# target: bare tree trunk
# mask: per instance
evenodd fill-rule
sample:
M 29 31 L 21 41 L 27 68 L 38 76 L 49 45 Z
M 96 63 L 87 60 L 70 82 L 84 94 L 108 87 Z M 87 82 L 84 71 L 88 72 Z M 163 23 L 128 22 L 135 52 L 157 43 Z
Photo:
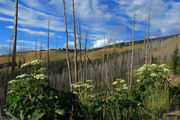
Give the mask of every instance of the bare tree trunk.
M 72 0 L 72 17 L 73 25 L 74 39 L 74 50 L 75 48 L 74 53 L 74 75 L 75 73 L 74 78 L 74 82 L 78 82 L 78 75 L 77 72 L 78 74 L 77 67 L 77 49 L 76 36 L 76 21 L 75 14 L 75 10 L 74 5 L 75 7 L 74 2 L 74 0 Z
M 37 59 L 37 39 L 36 37 L 35 48 L 35 59 Z
M 15 75 L 16 59 L 16 51 L 17 37 L 17 33 L 18 17 L 18 0 L 16 0 L 15 3 L 15 9 L 14 24 L 14 29 L 13 44 L 13 48 L 12 61 L 11 76 L 12 74 L 11 78 L 13 78 Z M 6 101 L 7 85 L 7 81 L 6 79 L 3 83 L 2 87 L 0 89 L 1 89 L 1 93 L 0 97 L 2 98 L 0 98 L 2 102 L 0 104 L 0 116 L 4 115 L 3 114 L 3 106 L 5 105 Z
M 79 62 L 79 69 L 80 77 L 79 75 L 81 82 L 82 80 L 82 49 L 81 45 L 82 39 L 81 26 L 80 21 L 78 24 L 78 35 L 79 49 L 79 57 L 80 55 L 79 59 L 80 57 Z
M 151 10 L 150 6 L 151 8 L 151 3 L 149 7 L 148 21 L 148 34 L 147 32 L 148 36 L 147 34 L 148 44 L 148 49 L 147 47 L 149 54 L 149 55 L 147 59 L 149 58 L 149 63 L 151 63 L 151 59 L 150 61 L 151 57 L 151 52 L 150 51 L 151 45 L 150 47 L 151 42 L 149 45 L 150 34 L 150 30 L 151 18 Z
M 105 67 L 105 47 L 106 43 L 105 45 L 105 39 L 106 39 L 104 35 L 104 45 L 103 52 L 102 65 L 102 77 L 101 77 L 103 81 L 104 79 Z M 105 81 L 106 86 L 107 84 L 107 82 Z
M 132 25 L 132 47 L 131 60 L 130 73 L 129 86 L 129 90 L 131 90 L 132 86 L 133 73 L 133 69 L 134 55 L 134 41 L 135 27 L 135 21 L 136 13 L 133 18 Z
M 66 4 L 65 0 L 63 0 L 64 8 L 64 19 L 65 25 L 66 39 L 66 55 L 67 63 L 68 71 L 69 85 L 71 92 L 72 90 L 72 85 L 73 81 L 72 80 L 71 67 L 70 68 L 71 64 L 70 66 L 69 54 L 68 41 L 69 41 L 68 32 L 68 27 L 66 15 Z
M 148 19 L 148 25 L 147 36 L 146 49 L 146 55 L 144 56 L 146 56 L 145 60 L 145 64 L 148 64 L 149 63 L 148 59 L 149 61 L 149 54 L 148 56 L 150 48 L 149 42 L 150 34 L 150 27 L 151 13 L 150 9 L 151 7 L 151 2 L 149 6 Z
M 15 9 L 14 24 L 14 29 L 13 44 L 13 48 L 12 61 L 11 76 L 12 74 L 11 78 L 13 78 L 15 75 L 16 59 L 16 49 L 17 37 L 17 33 L 18 17 L 18 0 L 16 0 L 15 3 Z M 5 80 L 4 82 L 3 80 L 2 86 L 0 88 L 0 93 L 1 91 L 0 96 L 0 101 L 1 99 L 0 106 L 0 116 L 4 115 L 3 114 L 3 108 L 6 102 L 7 85 L 7 80 Z
M 58 53 L 58 39 L 56 37 L 56 63 L 58 60 L 58 55 L 57 57 Z
M 113 75 L 113 81 L 115 81 L 116 75 L 116 57 L 115 59 L 116 55 L 116 42 L 113 38 L 113 43 L 114 41 L 113 46 L 113 72 L 114 70 Z
M 48 41 L 47 46 L 48 50 L 47 51 L 47 56 L 48 68 L 48 72 L 50 68 L 50 53 L 49 55 L 50 49 L 50 18 L 49 16 L 48 25 Z
M 40 61 L 42 58 L 42 54 L 43 46 L 41 42 L 40 44 L 40 48 L 39 57 Z
M 14 77 L 15 73 L 16 59 L 16 51 L 17 37 L 17 32 L 18 18 L 18 0 L 16 0 L 15 3 L 15 11 L 16 9 L 15 13 L 14 26 L 14 32 L 13 43 L 13 47 L 12 62 L 12 67 L 11 74 L 12 72 L 12 77 Z
M 85 76 L 84 81 L 87 80 L 87 59 L 88 61 L 87 54 L 87 48 L 88 36 L 88 32 L 86 32 L 85 43 L 85 57 L 84 55 L 85 59 L 84 57 L 85 63 Z

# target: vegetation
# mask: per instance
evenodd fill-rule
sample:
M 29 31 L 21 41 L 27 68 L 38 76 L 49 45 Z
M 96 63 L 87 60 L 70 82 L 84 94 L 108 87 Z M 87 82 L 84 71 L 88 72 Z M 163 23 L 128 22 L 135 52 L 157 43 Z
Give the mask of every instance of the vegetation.
M 57 49 L 58 43 L 56 39 L 56 50 L 50 49 L 51 32 L 50 28 L 52 27 L 50 23 L 57 23 L 50 20 L 50 14 L 47 28 L 47 50 L 43 50 L 43 44 L 39 45 L 37 39 L 35 45 L 35 51 L 24 52 L 23 47 L 21 52 L 17 53 L 17 49 L 18 13 L 19 0 L 15 0 L 14 31 L 13 35 L 12 54 L 11 53 L 11 42 L 8 55 L 0 56 L 0 119 L 4 120 L 166 120 L 165 113 L 174 110 L 180 110 L 180 88 L 179 84 L 180 66 L 180 57 L 178 47 L 180 49 L 179 34 L 166 37 L 151 39 L 152 32 L 150 34 L 151 22 L 151 2 L 149 3 L 148 16 L 148 20 L 144 20 L 138 24 L 144 25 L 144 40 L 139 41 L 135 41 L 136 35 L 140 31 L 136 29 L 136 19 L 140 16 L 136 14 L 137 9 L 133 10 L 132 17 L 124 16 L 131 20 L 127 22 L 128 25 L 132 19 L 132 42 L 115 43 L 118 41 L 112 33 L 107 34 L 106 31 L 97 33 L 104 34 L 104 47 L 99 48 L 89 47 L 88 38 L 99 38 L 93 33 L 96 31 L 88 31 L 89 28 L 85 27 L 77 15 L 79 15 L 76 10 L 78 7 L 75 0 L 71 0 L 71 5 L 69 1 L 63 0 L 65 30 L 66 40 L 65 49 L 61 50 Z M 69 49 L 69 42 L 72 37 L 74 44 L 74 49 Z M 72 20 L 69 19 L 69 11 L 71 11 Z M 89 37 L 89 32 L 96 36 Z M 107 42 L 107 36 L 110 36 Z M 173 51 L 176 44 L 176 49 Z M 91 41 L 92 44 L 96 43 Z
M 176 45 L 176 47 L 172 55 L 172 70 L 175 75 L 180 74 L 180 56 L 178 47 Z
M 8 89 L 7 104 L 5 108 L 6 117 L 0 119 L 35 120 L 67 120 L 71 119 L 78 120 L 122 120 L 126 119 L 141 120 L 156 120 L 165 119 L 163 113 L 171 109 L 180 107 L 179 102 L 179 96 L 178 87 L 171 86 L 168 80 L 169 70 L 167 65 L 163 64 L 159 65 L 155 64 L 146 64 L 137 70 L 136 75 L 136 79 L 133 80 L 133 86 L 131 90 L 129 88 L 126 80 L 121 79 L 117 79 L 113 82 L 111 86 L 105 88 L 103 87 L 99 90 L 98 86 L 93 83 L 96 81 L 88 80 L 84 82 L 77 82 L 72 85 L 73 92 L 65 91 L 58 91 L 54 89 L 49 86 L 49 81 L 45 75 L 46 69 L 41 67 L 41 61 L 36 60 L 26 63 L 21 66 L 21 69 L 27 71 L 26 74 L 22 74 L 17 76 L 15 80 L 8 81 L 9 86 Z

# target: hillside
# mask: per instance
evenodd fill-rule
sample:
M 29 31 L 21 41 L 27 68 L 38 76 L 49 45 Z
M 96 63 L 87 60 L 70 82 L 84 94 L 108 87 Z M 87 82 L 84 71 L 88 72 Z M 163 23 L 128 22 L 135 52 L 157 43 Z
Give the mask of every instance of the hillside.
M 150 42 L 150 46 L 153 46 L 150 51 L 154 58 L 161 58 L 164 56 L 168 57 L 168 60 L 176 46 L 178 46 L 179 49 L 180 47 L 180 35 L 176 34 L 178 35 L 169 36 L 158 38 L 154 38 L 149 40 Z M 117 54 L 119 54 L 125 52 L 131 51 L 131 42 L 122 42 L 124 43 L 119 43 L 114 45 L 104 46 L 106 47 L 97 48 L 89 50 L 88 51 L 87 55 L 89 60 L 94 60 L 101 59 L 103 56 L 103 54 L 107 55 L 108 54 L 113 54 L 114 52 Z M 32 51 L 17 53 L 16 61 L 17 63 L 21 62 L 25 62 L 30 61 L 36 59 L 40 59 L 44 61 L 45 62 L 47 62 L 47 51 L 45 50 L 34 52 L 36 51 Z M 66 53 L 65 49 L 63 50 L 50 50 L 50 61 L 53 61 L 62 60 L 66 58 Z M 144 41 L 145 40 L 138 40 L 140 41 L 135 41 L 134 49 L 137 50 L 141 50 L 145 48 Z M 9 60 L 8 60 L 10 56 L 8 55 L 2 55 L 4 56 L 0 56 L 0 64 L 3 64 L 8 63 Z M 73 52 L 70 52 L 70 56 L 73 56 Z M 85 54 L 81 55 L 84 56 L 84 55 Z M 84 58 L 83 56 L 82 58 Z M 11 62 L 11 59 L 10 60 Z

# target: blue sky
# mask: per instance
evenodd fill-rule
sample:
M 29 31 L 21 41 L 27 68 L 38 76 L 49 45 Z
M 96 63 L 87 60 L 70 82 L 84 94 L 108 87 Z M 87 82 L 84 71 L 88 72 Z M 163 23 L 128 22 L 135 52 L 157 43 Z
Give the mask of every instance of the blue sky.
M 163 36 L 180 33 L 180 4 L 179 0 L 75 0 L 75 9 L 77 20 L 80 21 L 82 27 L 83 39 L 87 30 L 89 34 L 88 48 L 99 47 L 116 42 L 128 41 L 131 40 L 132 24 L 132 18 L 136 12 L 136 21 L 135 40 L 144 39 L 144 32 L 147 28 L 148 16 L 149 7 L 151 11 L 151 18 L 150 37 L 156 37 Z M 37 40 L 38 49 L 43 46 L 43 49 L 47 49 L 47 35 L 48 19 L 50 16 L 51 22 L 50 28 L 51 36 L 50 38 L 51 42 L 51 48 L 56 48 L 56 43 L 58 43 L 58 48 L 63 48 L 65 43 L 64 21 L 63 16 L 63 7 L 62 0 L 19 0 L 19 13 L 18 36 L 18 45 L 17 50 L 33 50 Z M 9 46 L 11 43 L 13 35 L 13 27 L 14 5 L 14 0 L 0 0 L 0 55 L 8 53 L 9 49 Z M 70 40 L 69 45 L 73 48 L 73 41 L 71 9 L 71 0 L 67 0 L 67 9 L 69 30 L 69 34 Z

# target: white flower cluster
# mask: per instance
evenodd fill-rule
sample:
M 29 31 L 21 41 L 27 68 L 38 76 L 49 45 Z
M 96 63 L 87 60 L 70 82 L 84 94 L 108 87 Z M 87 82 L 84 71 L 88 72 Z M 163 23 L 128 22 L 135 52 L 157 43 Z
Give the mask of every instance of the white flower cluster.
M 40 80 L 41 78 L 41 80 L 46 79 L 45 75 L 43 74 L 37 74 L 33 77 Z
M 115 87 L 116 85 L 116 90 L 119 91 L 121 91 L 123 88 L 123 90 L 127 90 L 128 88 L 127 84 L 125 84 L 125 80 L 121 79 L 115 79 L 117 80 L 112 83 Z
M 20 79 L 25 78 L 29 75 L 25 74 L 20 74 L 22 75 L 19 75 L 15 78 Z
M 34 60 L 29 62 L 28 62 L 22 65 L 21 68 L 23 68 L 28 67 L 34 65 L 32 66 L 39 65 L 43 62 L 40 60 Z
M 8 82 L 8 84 L 12 84 L 18 82 L 17 80 L 12 80 Z

